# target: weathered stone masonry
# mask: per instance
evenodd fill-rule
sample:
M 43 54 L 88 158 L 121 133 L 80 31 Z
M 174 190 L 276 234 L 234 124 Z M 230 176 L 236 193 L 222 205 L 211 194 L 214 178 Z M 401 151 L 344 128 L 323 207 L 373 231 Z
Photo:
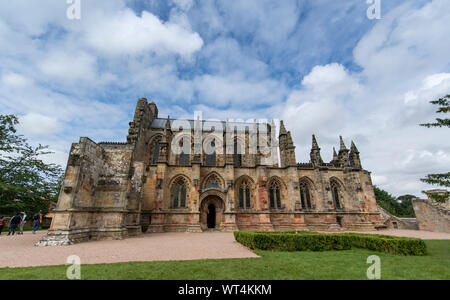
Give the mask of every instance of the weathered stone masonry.
M 417 220 L 418 224 L 420 230 L 436 232 L 441 232 L 450 233 L 450 219 L 449 200 L 445 203 L 437 203 L 430 198 L 428 199 L 417 199 L 413 200 L 413 205 Z
M 82 138 L 71 149 L 63 185 L 55 215 L 49 233 L 37 245 L 60 245 L 105 238 L 119 239 L 140 234 L 142 231 L 155 232 L 179 231 L 200 232 L 207 230 L 281 230 L 300 229 L 323 230 L 373 230 L 381 224 L 369 171 L 362 170 L 358 149 L 353 142 L 349 151 L 341 138 L 340 152 L 335 153 L 331 163 L 323 163 L 319 146 L 314 136 L 310 162 L 298 164 L 295 157 L 295 148 L 291 135 L 282 122 L 277 140 L 275 124 L 267 125 L 270 154 L 251 151 L 248 146 L 253 139 L 258 139 L 256 133 L 261 124 L 242 124 L 222 122 L 224 129 L 234 128 L 233 144 L 225 135 L 231 130 L 218 133 L 201 120 L 187 121 L 191 132 L 185 138 L 181 133 L 184 128 L 176 128 L 175 121 L 168 118 L 159 118 L 156 104 L 140 98 L 137 105 L 134 118 L 131 123 L 126 143 L 96 143 L 87 138 Z M 245 148 L 242 155 L 230 154 L 229 149 Z M 185 151 L 175 154 L 172 147 L 179 144 Z M 214 147 L 213 155 L 196 150 Z M 203 126 L 200 137 L 194 129 Z M 223 140 L 214 138 L 214 134 L 220 134 Z M 239 133 L 237 127 L 245 129 Z M 278 149 L 281 159 L 278 163 Z

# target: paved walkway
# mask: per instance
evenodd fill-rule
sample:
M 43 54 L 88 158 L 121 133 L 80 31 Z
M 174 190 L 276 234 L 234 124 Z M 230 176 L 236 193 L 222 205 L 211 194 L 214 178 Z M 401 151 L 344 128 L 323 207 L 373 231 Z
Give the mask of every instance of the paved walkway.
M 38 232 L 35 236 L 30 232 L 26 232 L 21 236 L 7 236 L 3 233 L 0 237 L 0 268 L 9 267 L 22 267 L 60 265 L 66 264 L 67 257 L 74 255 L 80 256 L 82 264 L 96 264 L 138 261 L 142 262 L 151 261 L 189 260 L 208 259 L 253 258 L 259 257 L 240 244 L 235 241 L 232 233 L 177 233 L 147 234 L 136 238 L 132 238 L 116 241 L 111 240 L 95 241 L 70 246 L 52 247 L 35 247 L 34 244 L 47 232 Z

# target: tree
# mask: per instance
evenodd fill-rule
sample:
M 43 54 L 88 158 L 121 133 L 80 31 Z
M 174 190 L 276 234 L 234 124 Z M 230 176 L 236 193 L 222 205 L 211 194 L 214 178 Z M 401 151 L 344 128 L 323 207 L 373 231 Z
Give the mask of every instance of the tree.
M 431 104 L 440 106 L 436 113 L 449 113 L 450 111 L 450 94 L 446 96 L 437 100 L 431 101 L 430 102 Z M 437 127 L 449 127 L 450 129 L 450 119 L 448 118 L 440 119 L 442 118 L 436 118 L 436 122 L 434 123 L 421 124 L 421 126 L 428 127 L 428 128 Z
M 441 186 L 446 188 L 450 187 L 450 172 L 442 174 L 430 174 L 425 178 L 420 181 L 430 184 Z M 439 107 L 436 113 L 443 113 L 445 114 L 450 112 L 450 94 L 444 97 L 437 100 L 429 102 L 434 105 L 438 105 Z M 428 128 L 439 127 L 450 127 L 450 118 L 437 118 L 435 123 L 422 124 L 420 125 Z M 449 193 L 448 192 L 441 195 L 430 195 L 430 197 L 436 201 L 441 202 L 446 202 L 449 197 Z
M 406 195 L 396 198 L 385 191 L 375 186 L 374 185 L 374 190 L 376 198 L 377 204 L 385 210 L 394 216 L 406 218 L 411 217 L 415 217 L 414 210 L 412 204 L 412 199 L 418 198 L 413 195 Z
M 51 153 L 46 146 L 39 145 L 36 147 L 32 147 L 23 136 L 17 134 L 16 126 L 20 123 L 15 115 L 0 115 L 0 213 L 6 215 L 11 215 L 20 211 L 26 211 L 29 213 L 34 213 L 41 210 L 45 213 L 48 209 L 50 201 L 55 201 L 58 196 L 61 179 L 63 173 L 61 167 L 54 164 L 47 164 L 41 158 L 43 156 Z
M 397 202 L 399 202 L 402 212 L 402 216 L 405 217 L 409 217 L 414 218 L 415 216 L 415 212 L 413 207 L 412 200 L 417 198 L 416 196 L 407 194 L 409 195 L 403 195 L 396 198 Z

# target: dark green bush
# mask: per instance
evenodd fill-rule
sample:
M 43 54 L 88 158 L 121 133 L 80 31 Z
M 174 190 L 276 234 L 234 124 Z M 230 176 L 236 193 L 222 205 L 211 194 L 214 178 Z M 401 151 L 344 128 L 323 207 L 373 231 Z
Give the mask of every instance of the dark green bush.
M 393 237 L 389 236 L 347 233 L 339 234 L 324 234 L 313 232 L 300 231 L 276 232 L 245 232 L 241 231 L 234 233 L 236 241 L 251 249 L 281 251 L 319 251 L 342 250 L 348 250 L 353 247 L 399 255 L 422 255 L 426 254 L 426 246 L 423 240 L 410 238 Z

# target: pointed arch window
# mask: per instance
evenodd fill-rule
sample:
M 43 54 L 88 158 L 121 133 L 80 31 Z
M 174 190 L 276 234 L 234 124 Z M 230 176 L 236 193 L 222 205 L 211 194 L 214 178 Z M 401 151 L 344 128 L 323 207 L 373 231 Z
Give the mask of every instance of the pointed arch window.
M 187 185 L 184 179 L 180 178 L 176 182 L 173 189 L 173 208 L 184 208 L 186 207 L 187 189 Z
M 207 149 L 208 151 L 206 155 L 206 165 L 211 167 L 215 167 L 216 165 L 216 144 L 214 140 L 207 145 Z
M 269 188 L 269 194 L 270 204 L 270 208 L 275 209 L 281 209 L 281 199 L 280 184 L 275 180 L 274 180 L 270 183 Z
M 342 209 L 341 199 L 340 196 L 340 188 L 339 184 L 335 181 L 332 181 L 331 184 L 331 188 L 333 200 L 334 204 L 336 209 Z
M 189 166 L 190 164 L 190 147 L 188 143 L 187 143 L 183 140 L 180 141 L 180 146 L 181 152 L 179 156 L 179 165 L 182 166 Z
M 250 185 L 249 185 L 247 180 L 243 180 L 240 185 L 239 188 L 239 207 L 242 209 L 250 209 L 251 207 L 251 194 Z
M 207 180 L 205 184 L 205 188 L 220 188 L 220 181 L 217 177 L 217 176 L 213 174 Z
M 303 209 L 310 209 L 312 208 L 310 190 L 309 185 L 307 182 L 303 181 L 301 182 L 300 183 L 300 192 L 301 204 Z
M 158 163 L 160 151 L 160 146 L 161 136 L 159 136 L 155 138 L 151 144 L 150 149 L 150 153 L 151 157 L 150 160 L 150 164 L 152 164 L 154 165 Z
M 234 146 L 234 152 L 233 156 L 234 160 L 234 167 L 241 167 L 242 165 L 242 153 L 241 148 L 238 142 L 239 141 L 235 141 Z

